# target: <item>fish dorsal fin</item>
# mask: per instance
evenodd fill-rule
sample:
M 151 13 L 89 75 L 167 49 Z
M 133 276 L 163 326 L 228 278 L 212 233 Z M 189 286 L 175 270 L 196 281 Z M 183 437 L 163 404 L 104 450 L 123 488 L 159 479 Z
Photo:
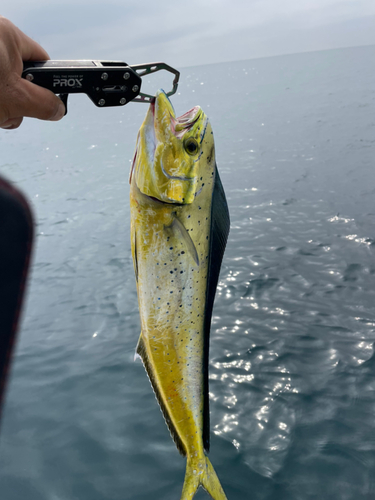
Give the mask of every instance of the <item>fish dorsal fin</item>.
M 199 259 L 197 251 L 194 243 L 188 232 L 182 222 L 175 216 L 172 223 L 172 228 L 178 230 L 178 231 L 181 235 L 189 254 L 191 255 L 193 259 L 197 266 L 199 266 Z
M 184 445 L 180 438 L 172 420 L 169 415 L 168 411 L 164 402 L 163 397 L 159 390 L 157 380 L 153 368 L 152 364 L 149 359 L 146 346 L 141 332 L 136 349 L 136 354 L 140 356 L 144 365 L 146 371 L 163 415 L 168 428 L 177 448 L 181 455 L 186 456 L 186 450 Z
M 209 428 L 210 424 L 209 419 L 208 374 L 209 352 L 209 338 L 213 305 L 223 257 L 228 237 L 230 226 L 229 212 L 225 194 L 216 165 L 215 166 L 215 179 L 212 197 L 211 214 L 210 242 L 206 300 L 205 309 L 204 336 L 204 385 L 203 440 L 205 450 L 208 452 L 210 443 Z

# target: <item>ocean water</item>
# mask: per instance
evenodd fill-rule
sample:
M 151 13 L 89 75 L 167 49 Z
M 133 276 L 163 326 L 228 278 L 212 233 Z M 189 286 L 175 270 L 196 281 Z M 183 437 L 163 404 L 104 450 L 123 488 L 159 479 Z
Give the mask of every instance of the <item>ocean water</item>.
M 230 500 L 375 499 L 375 73 L 372 68 L 375 46 L 261 59 L 182 69 L 179 93 L 171 99 L 179 115 L 199 103 L 210 118 L 216 142 L 216 156 L 231 215 L 231 229 L 213 313 L 210 355 L 211 460 Z M 18 131 L 0 131 L 0 171 L 27 193 L 35 212 L 37 237 L 26 305 L 10 378 L 0 436 L 0 498 L 6 500 L 179 500 L 186 464 L 175 449 L 140 361 L 133 360 L 140 329 L 129 235 L 128 174 L 137 132 L 148 106 L 134 103 L 118 109 L 97 109 L 84 95 L 70 98 L 68 115 L 59 124 L 26 120 Z M 209 498 L 202 489 L 195 498 Z

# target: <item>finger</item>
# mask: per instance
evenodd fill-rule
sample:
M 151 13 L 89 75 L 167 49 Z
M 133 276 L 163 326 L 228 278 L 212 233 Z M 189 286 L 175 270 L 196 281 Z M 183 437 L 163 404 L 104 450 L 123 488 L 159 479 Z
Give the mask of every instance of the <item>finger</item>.
M 9 105 L 9 116 L 23 116 L 36 118 L 44 120 L 58 121 L 65 115 L 65 107 L 62 101 L 52 92 L 19 77 L 16 84 L 16 88 L 14 92 L 14 97 Z M 12 101 L 14 101 L 14 109 L 12 109 Z
M 20 118 L 16 118 L 10 119 L 3 123 L 0 127 L 0 128 L 9 130 L 18 128 L 21 124 L 23 120 L 23 119 L 21 116 Z

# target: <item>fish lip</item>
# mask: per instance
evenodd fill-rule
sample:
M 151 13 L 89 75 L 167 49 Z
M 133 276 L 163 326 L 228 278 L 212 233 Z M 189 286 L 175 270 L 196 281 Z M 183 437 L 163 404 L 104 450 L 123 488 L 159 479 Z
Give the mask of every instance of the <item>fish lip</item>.
M 197 121 L 201 115 L 201 110 L 200 106 L 195 106 L 177 118 L 171 116 L 171 120 L 172 130 L 175 136 L 181 139 L 185 133 L 190 130 Z
M 181 132 L 184 134 L 195 124 L 201 115 L 202 110 L 200 106 L 195 106 L 184 113 L 182 115 L 172 119 L 173 127 L 174 132 L 181 134 Z M 178 128 L 178 130 L 175 129 Z
M 176 122 L 177 121 L 180 123 L 185 123 L 190 122 L 194 123 L 196 121 L 198 112 L 202 110 L 201 109 L 200 106 L 195 106 L 180 116 L 176 118 Z M 190 120 L 189 121 L 190 115 L 193 115 Z
M 168 103 L 170 108 L 169 111 L 171 127 L 171 131 L 176 137 L 181 138 L 196 122 L 201 115 L 202 110 L 200 106 L 195 106 L 189 110 L 178 117 L 176 117 L 175 110 L 168 96 L 164 90 L 160 89 L 157 93 L 155 97 L 150 104 L 150 108 L 152 112 L 154 120 L 154 130 L 157 129 L 157 123 L 155 122 L 156 116 L 156 109 L 159 103 L 159 96 L 160 98 L 160 105 L 164 106 L 163 105 L 163 101 Z

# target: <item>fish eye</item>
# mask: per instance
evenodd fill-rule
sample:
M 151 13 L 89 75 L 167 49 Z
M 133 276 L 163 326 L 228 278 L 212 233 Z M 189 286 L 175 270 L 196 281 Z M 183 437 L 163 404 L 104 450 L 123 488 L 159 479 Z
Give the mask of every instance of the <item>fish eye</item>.
M 191 137 L 184 142 L 184 147 L 186 151 L 189 155 L 195 155 L 198 151 L 199 147 L 197 141 L 193 138 Z

